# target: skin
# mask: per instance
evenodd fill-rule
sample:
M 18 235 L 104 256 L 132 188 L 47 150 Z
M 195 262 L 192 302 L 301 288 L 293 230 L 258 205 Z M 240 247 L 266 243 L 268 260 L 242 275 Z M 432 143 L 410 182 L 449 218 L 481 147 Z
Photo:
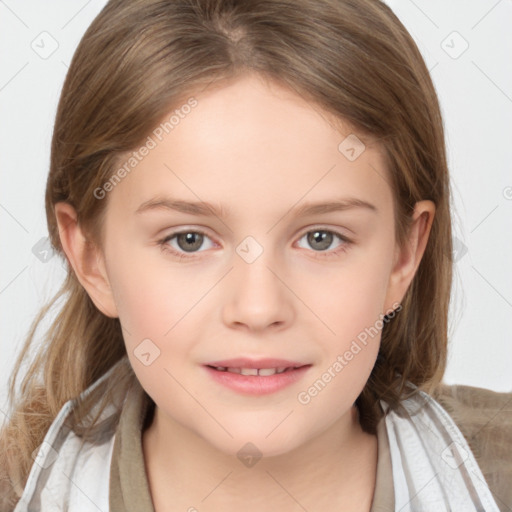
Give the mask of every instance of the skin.
M 55 208 L 64 249 L 79 279 L 100 312 L 120 319 L 129 358 L 140 383 L 157 404 L 154 420 L 142 436 L 144 457 L 155 510 L 265 510 L 271 505 L 272 510 L 369 510 L 373 496 L 377 458 L 377 438 L 362 431 L 354 403 L 366 383 L 379 351 L 380 332 L 306 405 L 296 399 L 346 351 L 359 334 L 400 303 L 418 267 L 426 245 L 436 207 L 430 200 L 417 202 L 407 245 L 398 248 L 395 240 L 392 195 L 380 147 L 368 145 L 358 158 L 350 162 L 337 147 L 352 130 L 335 128 L 325 113 L 290 90 L 248 74 L 220 87 L 211 87 L 195 97 L 199 103 L 103 200 L 108 200 L 102 248 L 89 245 L 70 204 L 58 203 Z M 205 362 L 240 356 L 285 358 L 313 365 L 299 382 L 268 396 L 245 396 L 215 383 L 202 367 Z M 135 214 L 140 204 L 158 195 L 222 205 L 232 213 L 228 217 L 192 215 L 164 209 Z M 362 208 L 298 217 L 293 210 L 307 202 L 323 202 L 340 197 L 361 199 L 375 205 L 376 211 Z M 192 257 L 186 260 L 163 251 L 157 241 L 177 230 L 202 231 L 208 235 L 188 254 L 186 241 L 175 238 L 166 245 Z M 247 236 L 252 236 L 264 252 L 250 264 L 235 251 Z M 148 337 L 161 353 L 149 366 L 143 365 L 133 351 Z M 236 454 L 247 442 L 253 443 L 263 456 L 253 467 L 245 467 Z M 350 244 L 332 236 L 330 246 L 304 235 L 319 228 L 348 237 Z

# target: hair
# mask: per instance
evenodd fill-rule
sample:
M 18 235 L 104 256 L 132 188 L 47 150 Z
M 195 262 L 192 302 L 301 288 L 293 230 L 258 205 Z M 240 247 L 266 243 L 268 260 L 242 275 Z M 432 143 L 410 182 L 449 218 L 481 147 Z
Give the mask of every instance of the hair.
M 249 72 L 289 88 L 357 134 L 366 143 L 375 142 L 382 147 L 393 195 L 396 243 L 404 245 L 415 202 L 426 198 L 434 202 L 436 211 L 423 258 L 396 314 L 382 329 L 380 350 L 373 370 L 357 402 L 362 429 L 373 434 L 382 413 L 377 404 L 384 399 L 393 411 L 414 389 L 432 390 L 441 381 L 446 365 L 448 314 L 452 277 L 452 245 L 449 182 L 442 117 L 436 92 L 426 65 L 412 37 L 390 8 L 379 0 L 110 0 L 87 29 L 75 52 L 62 89 L 55 120 L 45 201 L 49 237 L 54 250 L 67 261 L 67 277 L 57 293 L 35 318 L 11 375 L 9 386 L 9 417 L 0 434 L 1 480 L 8 483 L 3 493 L 14 504 L 20 497 L 33 462 L 30 454 L 38 447 L 63 404 L 78 395 L 127 355 L 119 319 L 105 316 L 95 306 L 78 280 L 62 248 L 54 208 L 60 200 L 72 205 L 89 242 L 101 247 L 103 222 L 108 198 L 98 200 L 93 191 L 109 180 L 127 153 L 139 147 L 167 113 L 210 85 L 220 86 Z M 86 399 L 78 401 L 73 420 L 76 431 L 87 437 L 89 430 L 79 428 L 94 403 L 100 403 L 100 413 L 112 399 L 114 388 L 127 388 L 136 377 L 128 361 Z M 30 348 L 38 325 L 60 298 L 63 305 L 36 349 Z M 19 392 L 14 389 L 22 364 L 32 352 L 36 353 L 26 371 Z

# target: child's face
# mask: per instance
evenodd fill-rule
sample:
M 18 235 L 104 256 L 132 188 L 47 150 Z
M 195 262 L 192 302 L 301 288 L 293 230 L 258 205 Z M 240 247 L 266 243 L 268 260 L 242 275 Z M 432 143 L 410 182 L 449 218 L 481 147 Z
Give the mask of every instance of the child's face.
M 122 181 L 109 191 L 104 250 L 106 268 L 130 361 L 141 383 L 157 405 L 164 424 L 184 427 L 227 453 L 235 453 L 249 440 L 268 456 L 286 452 L 351 418 L 351 407 L 367 381 L 378 353 L 383 314 L 396 307 L 406 290 L 395 275 L 395 246 L 392 195 L 381 153 L 369 146 L 352 162 L 337 147 L 351 132 L 339 133 L 322 116 L 318 108 L 276 85 L 269 88 L 252 75 L 223 88 L 210 88 L 195 97 L 197 102 L 161 141 L 153 134 L 155 144 Z M 205 363 L 241 357 L 253 359 L 280 358 L 309 366 L 295 382 L 267 394 L 250 394 L 221 385 L 206 368 Z M 142 204 L 154 198 L 221 204 L 226 217 L 197 215 L 161 208 L 135 213 Z M 356 199 L 373 205 L 299 216 L 294 211 L 308 203 L 320 203 Z M 158 241 L 177 231 L 207 234 L 169 239 L 166 246 L 190 258 L 162 251 Z M 343 242 L 333 232 L 349 239 Z M 341 149 L 350 147 L 350 138 Z

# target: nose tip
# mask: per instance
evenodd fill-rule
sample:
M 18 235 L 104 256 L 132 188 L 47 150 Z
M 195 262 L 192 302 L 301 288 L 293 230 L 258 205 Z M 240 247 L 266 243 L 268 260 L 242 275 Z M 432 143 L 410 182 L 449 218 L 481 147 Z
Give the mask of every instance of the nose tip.
M 236 269 L 230 281 L 229 299 L 224 308 L 224 318 L 226 322 L 236 326 L 244 325 L 253 330 L 260 330 L 270 327 L 276 328 L 285 324 L 292 314 L 289 301 L 285 300 L 284 294 L 287 289 L 278 275 L 268 264 L 265 258 L 260 255 L 250 263 L 246 262 L 244 258 L 235 265 Z M 247 242 L 248 248 L 247 254 L 254 256 L 256 246 L 252 240 Z

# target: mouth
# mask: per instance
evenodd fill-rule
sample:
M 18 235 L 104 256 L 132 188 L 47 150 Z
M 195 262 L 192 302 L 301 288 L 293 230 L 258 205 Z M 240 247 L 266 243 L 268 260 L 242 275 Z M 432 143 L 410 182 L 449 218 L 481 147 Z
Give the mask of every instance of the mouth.
M 309 365 L 305 365 L 284 367 L 260 368 L 252 368 L 230 367 L 205 365 L 215 370 L 222 372 L 228 372 L 242 375 L 247 376 L 271 376 L 276 374 L 280 374 L 298 369 Z
M 308 371 L 312 364 L 305 364 L 294 361 L 279 359 L 272 359 L 254 360 L 243 358 L 211 362 L 203 365 L 209 375 L 215 382 L 236 392 L 247 395 L 265 395 L 277 392 L 300 381 Z

